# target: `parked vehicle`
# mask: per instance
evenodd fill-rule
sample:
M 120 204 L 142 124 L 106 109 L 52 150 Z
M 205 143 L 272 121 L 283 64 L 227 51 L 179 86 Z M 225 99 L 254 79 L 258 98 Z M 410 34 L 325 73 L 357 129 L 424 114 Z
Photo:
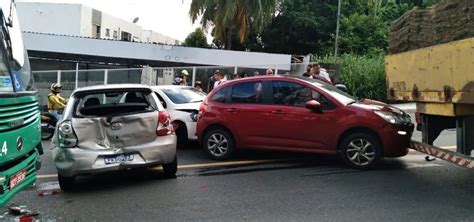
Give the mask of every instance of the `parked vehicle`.
M 197 128 L 197 135 L 205 151 L 214 159 L 229 159 L 237 148 L 251 148 L 288 151 L 310 152 L 328 154 L 340 154 L 343 160 L 353 167 L 363 169 L 372 168 L 383 157 L 399 157 L 408 154 L 408 146 L 413 130 L 413 126 L 409 115 L 399 109 L 380 102 L 367 99 L 358 100 L 330 85 L 317 80 L 302 77 L 280 76 L 260 76 L 231 81 L 223 84 L 211 92 L 201 106 Z
M 416 102 L 416 115 L 417 129 L 421 131 L 422 137 L 422 142 L 412 141 L 409 146 L 415 150 L 469 169 L 474 169 L 474 96 L 473 89 L 474 83 L 473 60 L 474 38 L 472 34 L 472 21 L 463 26 L 452 25 L 442 28 L 438 28 L 440 24 L 448 24 L 452 21 L 467 18 L 473 13 L 472 1 L 443 1 L 427 9 L 415 9 L 403 15 L 392 24 L 389 39 L 392 39 L 391 52 L 385 59 L 385 64 L 388 101 Z M 454 129 L 456 133 L 456 152 L 435 145 L 434 143 L 444 130 Z M 433 36 L 429 38 L 420 38 L 418 33 L 410 35 L 400 34 L 406 31 L 401 27 L 418 26 L 421 20 L 424 24 L 424 30 L 421 36 L 434 29 Z M 447 11 L 453 11 L 460 12 L 455 14 L 447 13 Z M 415 36 L 420 40 L 414 41 Z M 430 160 L 427 155 L 426 160 Z
M 170 115 L 174 124 L 178 141 L 178 148 L 183 148 L 187 145 L 189 141 L 197 141 L 196 130 L 196 125 L 199 108 L 202 102 L 206 98 L 206 93 L 189 86 L 178 86 L 170 85 L 168 86 L 155 86 L 151 88 L 155 91 L 163 106 Z
M 53 160 L 58 172 L 59 185 L 64 191 L 72 188 L 76 176 L 131 168 L 144 167 L 163 166 L 164 176 L 168 178 L 174 177 L 177 170 L 176 147 L 176 137 L 169 115 L 158 101 L 157 97 L 149 87 L 135 84 L 116 84 L 118 85 L 95 86 L 76 89 L 71 96 L 56 130 L 52 145 Z

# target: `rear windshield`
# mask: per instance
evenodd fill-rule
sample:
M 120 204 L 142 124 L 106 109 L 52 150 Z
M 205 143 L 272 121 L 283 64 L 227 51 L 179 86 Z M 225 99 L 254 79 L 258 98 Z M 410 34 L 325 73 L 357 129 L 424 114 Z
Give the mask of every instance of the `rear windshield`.
M 139 112 L 150 111 L 155 110 L 154 105 L 150 102 L 152 98 L 149 98 L 149 92 L 137 91 L 131 90 L 129 91 L 119 91 L 105 92 L 85 94 L 81 94 L 78 99 L 76 113 L 77 116 L 113 116 L 129 114 Z
M 162 90 L 168 97 L 173 103 L 178 104 L 202 102 L 206 96 L 207 95 L 203 92 L 194 88 L 172 88 L 168 89 L 162 89 Z

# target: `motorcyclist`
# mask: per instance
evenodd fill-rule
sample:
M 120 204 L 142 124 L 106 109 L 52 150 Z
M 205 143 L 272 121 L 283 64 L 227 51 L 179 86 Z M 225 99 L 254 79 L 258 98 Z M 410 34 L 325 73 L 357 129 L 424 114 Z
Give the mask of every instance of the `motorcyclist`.
M 58 119 L 59 119 L 59 111 L 63 109 L 64 109 L 65 106 L 67 102 L 67 99 L 61 96 L 60 93 L 62 88 L 61 84 L 57 83 L 53 83 L 50 88 L 51 91 L 48 95 L 48 111 Z

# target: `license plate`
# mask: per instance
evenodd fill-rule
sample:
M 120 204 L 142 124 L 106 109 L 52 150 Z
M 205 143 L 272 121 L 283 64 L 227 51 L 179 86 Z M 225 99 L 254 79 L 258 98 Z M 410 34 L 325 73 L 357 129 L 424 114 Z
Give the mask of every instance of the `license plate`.
M 118 154 L 120 155 L 115 155 L 105 156 L 104 159 L 105 160 L 105 164 L 111 164 L 125 162 L 129 161 L 133 161 L 134 157 L 134 155 L 132 154 Z
M 10 178 L 10 190 L 11 190 L 16 186 L 22 181 L 26 178 L 26 170 L 24 169 L 18 172 Z

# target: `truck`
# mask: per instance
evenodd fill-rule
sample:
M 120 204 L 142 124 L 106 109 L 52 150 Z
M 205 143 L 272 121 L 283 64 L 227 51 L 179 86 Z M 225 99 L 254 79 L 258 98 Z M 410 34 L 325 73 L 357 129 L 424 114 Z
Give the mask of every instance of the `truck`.
M 399 19 L 391 24 L 389 38 L 389 47 L 391 54 L 385 58 L 385 67 L 387 84 L 388 100 L 395 101 L 415 102 L 417 128 L 422 134 L 422 142 L 412 141 L 410 145 L 411 148 L 434 157 L 445 160 L 470 169 L 474 169 L 474 37 L 474 22 L 469 19 L 474 13 L 474 1 L 458 0 L 443 0 L 435 6 L 427 9 L 416 8 L 408 12 Z M 441 132 L 447 129 L 452 129 L 456 131 L 456 152 L 432 145 Z
M 40 132 L 40 114 L 39 99 L 33 81 L 33 77 L 30 68 L 27 52 L 24 46 L 15 7 L 14 1 L 0 0 L 0 23 L 1 21 L 0 42 L 0 207 L 5 205 L 14 195 L 28 187 L 34 183 L 36 179 L 36 172 L 41 167 L 39 155 L 43 153 Z

